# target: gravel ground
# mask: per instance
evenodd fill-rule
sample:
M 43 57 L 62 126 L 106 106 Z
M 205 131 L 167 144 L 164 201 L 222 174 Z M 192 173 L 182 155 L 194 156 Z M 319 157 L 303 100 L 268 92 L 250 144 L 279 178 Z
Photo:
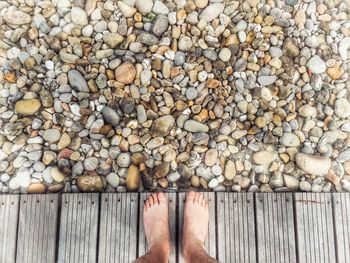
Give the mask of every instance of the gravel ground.
M 337 0 L 235 1 L 213 0 L 175 1 L 143 0 L 104 1 L 34 0 L 7 0 L 0 3 L 0 193 L 28 193 L 93 191 L 116 192 L 157 190 L 183 190 L 194 188 L 218 191 L 252 192 L 295 191 L 330 192 L 350 191 L 350 77 L 350 29 L 349 2 Z

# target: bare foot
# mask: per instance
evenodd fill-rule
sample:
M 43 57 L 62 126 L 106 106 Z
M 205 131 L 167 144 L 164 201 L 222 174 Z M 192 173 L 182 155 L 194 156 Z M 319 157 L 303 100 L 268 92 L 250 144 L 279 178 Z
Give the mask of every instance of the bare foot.
M 205 200 L 203 194 L 194 192 L 189 192 L 187 196 L 184 211 L 183 240 L 183 244 L 182 248 L 183 250 L 183 254 L 187 262 L 191 262 L 191 253 L 199 249 L 204 249 L 204 244 L 206 237 L 208 233 L 209 215 L 209 209 L 207 200 Z
M 170 249 L 170 238 L 168 218 L 168 200 L 164 194 L 165 193 L 154 193 L 148 197 L 144 205 L 143 214 L 145 234 L 150 252 L 160 254 L 156 256 L 159 256 L 162 260 L 161 261 L 167 262 L 169 257 Z

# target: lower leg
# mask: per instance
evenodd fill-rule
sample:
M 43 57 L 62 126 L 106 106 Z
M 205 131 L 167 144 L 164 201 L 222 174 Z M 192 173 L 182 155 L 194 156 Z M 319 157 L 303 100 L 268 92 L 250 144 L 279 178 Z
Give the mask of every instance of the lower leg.
M 133 263 L 146 263 L 163 262 L 168 262 L 168 256 L 166 256 L 167 252 L 164 249 L 160 248 L 154 248 L 154 247 L 150 249 L 149 250 L 146 254 L 139 258 L 134 261 Z
M 205 249 L 204 244 L 208 231 L 209 219 L 209 209 L 207 199 L 206 201 L 201 193 L 190 192 L 187 196 L 186 201 L 184 213 L 183 238 L 182 250 L 184 258 L 187 263 L 218 263 L 215 259 L 209 256 Z
M 168 262 L 170 251 L 170 237 L 168 219 L 168 201 L 166 197 L 163 193 L 161 193 L 150 195 L 144 205 L 143 212 L 144 225 L 145 233 L 149 249 L 147 253 L 143 256 L 135 260 L 134 263 L 153 263 L 155 262 L 164 263 Z

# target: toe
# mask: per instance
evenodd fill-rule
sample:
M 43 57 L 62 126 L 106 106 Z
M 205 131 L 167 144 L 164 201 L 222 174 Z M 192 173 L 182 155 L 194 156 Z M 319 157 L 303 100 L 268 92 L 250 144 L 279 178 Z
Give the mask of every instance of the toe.
M 204 198 L 203 198 L 201 202 L 201 206 L 204 207 L 205 207 L 205 206 L 207 202 Z
M 145 205 L 144 205 L 146 209 L 146 213 L 147 211 L 150 207 L 150 205 L 149 200 L 146 200 Z
M 192 191 L 188 193 L 186 199 L 186 201 L 191 202 L 193 202 L 195 198 L 196 194 L 197 193 Z
M 200 204 L 199 199 L 200 201 L 199 197 L 200 198 L 201 193 L 199 193 L 197 192 L 194 200 L 194 204 L 195 203 L 199 204 L 198 203 Z
M 205 208 L 207 212 L 209 209 L 209 204 L 206 200 L 205 204 Z
M 151 194 L 148 198 L 149 205 L 150 207 L 154 205 L 154 201 L 152 196 Z
M 158 198 L 157 193 L 153 193 L 155 194 L 152 194 L 152 196 L 154 204 L 159 204 L 159 202 Z
M 204 195 L 201 193 L 199 193 L 198 200 L 199 204 L 202 204 L 202 202 L 204 199 Z
M 166 203 L 167 202 L 167 198 L 163 192 L 159 192 L 157 195 L 159 202 L 160 203 Z

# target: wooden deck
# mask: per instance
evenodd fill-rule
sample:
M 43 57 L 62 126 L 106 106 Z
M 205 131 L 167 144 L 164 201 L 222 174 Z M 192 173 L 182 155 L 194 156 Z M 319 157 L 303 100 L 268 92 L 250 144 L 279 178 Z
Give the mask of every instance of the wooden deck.
M 147 250 L 142 220 L 142 205 L 148 194 L 128 193 L 118 194 L 92 194 L 12 195 L 0 195 L 0 263 L 46 263 L 55 262 L 88 263 L 92 262 L 121 263 L 129 263 Z M 248 193 L 204 193 L 210 202 L 210 218 L 209 235 L 206 245 L 209 254 L 224 263 L 240 262 L 277 263 L 284 262 L 315 263 L 350 262 L 350 194 L 293 193 L 246 194 Z M 180 252 L 183 208 L 185 193 L 169 193 L 169 214 L 173 247 L 169 263 L 184 262 Z

